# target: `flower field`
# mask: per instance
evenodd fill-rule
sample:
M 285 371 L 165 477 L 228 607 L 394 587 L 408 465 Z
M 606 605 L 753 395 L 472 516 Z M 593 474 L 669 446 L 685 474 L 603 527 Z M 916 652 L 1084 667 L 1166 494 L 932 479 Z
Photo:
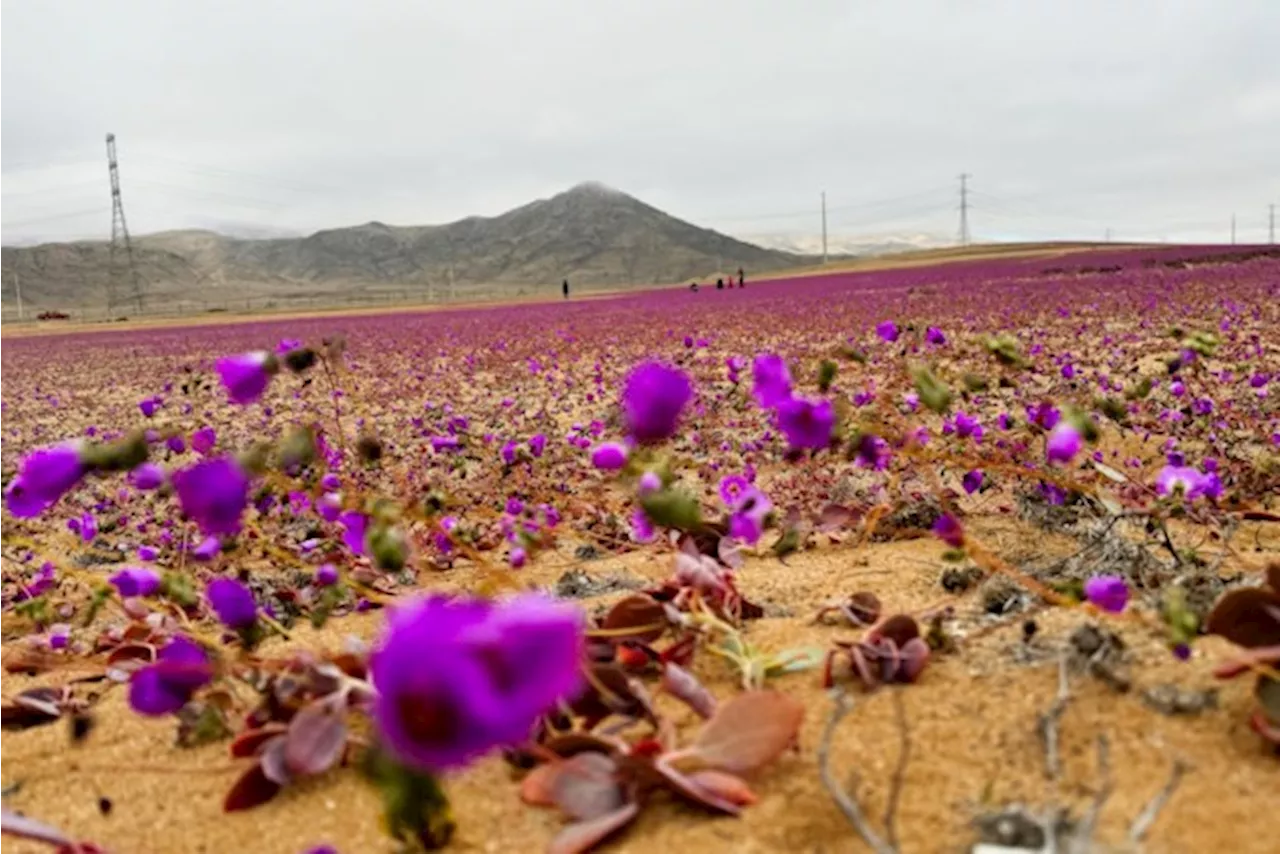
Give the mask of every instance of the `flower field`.
M 745 289 L 657 291 L 562 303 L 5 337 L 2 349 L 4 828 L 13 851 L 669 851 L 940 852 L 982 850 L 1271 851 L 1280 735 L 1280 251 L 1236 246 L 1089 250 L 747 283 Z

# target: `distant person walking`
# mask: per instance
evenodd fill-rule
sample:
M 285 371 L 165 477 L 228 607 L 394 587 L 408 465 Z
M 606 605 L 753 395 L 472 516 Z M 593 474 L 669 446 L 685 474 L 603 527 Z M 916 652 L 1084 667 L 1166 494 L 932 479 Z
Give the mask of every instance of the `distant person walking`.
M 563 299 L 569 299 L 570 291 L 569 283 L 567 279 L 563 281 L 562 287 Z
M 716 286 L 717 290 L 723 290 L 725 286 L 723 277 L 717 279 Z
M 740 288 L 744 287 L 745 280 L 745 276 L 743 268 L 739 268 L 738 273 L 738 284 Z

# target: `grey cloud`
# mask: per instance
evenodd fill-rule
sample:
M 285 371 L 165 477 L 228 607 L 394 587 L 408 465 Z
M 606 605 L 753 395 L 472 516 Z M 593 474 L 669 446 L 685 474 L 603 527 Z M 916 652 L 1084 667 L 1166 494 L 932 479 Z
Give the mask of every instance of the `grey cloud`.
M 688 218 L 738 234 L 817 230 L 817 193 L 827 190 L 834 230 L 954 233 L 957 173 L 973 172 L 975 231 L 986 237 L 1100 236 L 1104 227 L 1130 238 L 1225 239 L 1230 214 L 1239 214 L 1241 239 L 1265 239 L 1266 206 L 1280 197 L 1280 96 L 1280 6 L 1269 0 L 1137 2 L 843 2 L 839 0 L 656 0 L 646 3 L 375 0 L 33 2 L 5 1 L 2 35 L 4 240 L 105 234 L 107 201 L 101 137 L 108 129 L 119 135 L 127 209 L 139 232 L 217 222 L 300 231 L 367 221 L 434 222 L 502 210 L 587 179 L 598 179 Z

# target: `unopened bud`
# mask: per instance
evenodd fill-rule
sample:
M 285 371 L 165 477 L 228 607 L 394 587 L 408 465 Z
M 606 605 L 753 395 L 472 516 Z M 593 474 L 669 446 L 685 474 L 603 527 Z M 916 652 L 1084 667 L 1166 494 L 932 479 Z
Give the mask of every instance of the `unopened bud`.
M 820 391 L 824 393 L 828 391 L 836 378 L 838 367 L 834 361 L 830 360 L 823 360 L 819 366 L 818 379 L 818 386 Z
M 316 364 L 318 357 L 315 351 L 309 348 L 299 348 L 288 351 L 284 356 L 284 363 L 292 373 L 302 373 L 308 370 Z
M 376 566 L 385 571 L 398 571 L 404 567 L 408 558 L 408 543 L 403 533 L 396 527 L 383 526 L 374 528 L 367 534 L 366 542 L 371 556 Z
M 89 445 L 82 450 L 82 459 L 88 468 L 109 472 L 130 471 L 148 460 L 149 448 L 144 431 L 134 431 L 119 439 L 106 443 Z
M 640 503 L 646 515 L 653 524 L 680 530 L 692 530 L 700 527 L 702 523 L 699 503 L 696 498 L 684 491 L 669 489 L 665 489 L 640 496 Z

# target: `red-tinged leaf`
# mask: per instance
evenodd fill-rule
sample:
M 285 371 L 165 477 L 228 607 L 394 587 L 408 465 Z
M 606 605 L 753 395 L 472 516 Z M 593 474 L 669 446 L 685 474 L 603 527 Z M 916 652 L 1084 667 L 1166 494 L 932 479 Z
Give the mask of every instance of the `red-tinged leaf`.
M 241 758 L 248 758 L 259 754 L 267 742 L 276 737 L 285 734 L 287 728 L 283 724 L 269 723 L 260 728 L 248 730 L 239 734 L 230 745 L 230 753 L 232 757 Z
M 641 594 L 635 594 L 620 601 L 612 607 L 602 622 L 602 628 L 613 632 L 635 628 L 640 630 L 634 635 L 610 635 L 616 641 L 631 638 L 646 643 L 651 643 L 663 634 L 667 626 L 665 612 L 660 604 L 649 596 Z
M 284 752 L 285 766 L 292 775 L 313 775 L 322 773 L 332 767 L 340 758 L 346 746 L 348 733 L 344 716 L 325 698 L 307 705 L 293 718 L 288 727 Z
M 721 797 L 716 791 L 702 786 L 686 775 L 665 762 L 660 760 L 653 763 L 653 768 L 667 789 L 690 802 L 727 815 L 738 816 L 741 811 L 740 805 Z
M 56 689 L 44 688 L 36 688 L 22 693 L 15 697 L 11 704 L 7 704 L 0 708 L 3 730 L 22 730 L 51 723 L 61 717 L 62 711 L 59 701 L 62 697 L 62 692 Z
M 911 640 L 920 636 L 918 624 L 913 617 L 903 614 L 897 614 L 886 618 L 868 631 L 866 638 L 867 642 L 873 643 L 882 638 L 890 640 L 899 648 L 903 647 Z
M 564 762 L 547 762 L 536 767 L 529 772 L 521 782 L 520 795 L 523 802 L 532 806 L 555 806 L 554 788 L 557 778 L 564 766 Z
M 595 752 L 607 754 L 624 751 L 626 747 L 625 743 L 590 733 L 576 732 L 570 732 L 549 738 L 543 745 L 544 748 L 562 758 L 568 758 L 580 753 Z
M 732 538 L 723 537 L 718 540 L 717 547 L 717 556 L 724 565 L 734 569 L 740 569 L 745 563 L 740 548 Z
M 70 846 L 75 844 L 66 834 L 54 827 L 4 808 L 0 814 L 0 830 L 3 834 L 59 846 Z
M 223 810 L 227 812 L 247 810 L 270 801 L 282 789 L 281 785 L 268 778 L 259 763 L 255 762 L 235 783 L 224 799 Z
M 617 764 L 610 756 L 600 753 L 581 753 L 560 763 L 560 771 L 551 781 L 551 793 L 554 803 L 567 815 L 576 820 L 590 820 L 614 811 L 625 802 L 624 790 L 617 779 Z
M 631 801 L 612 812 L 588 821 L 581 821 L 567 826 L 551 841 L 546 854 L 581 854 L 590 850 L 630 824 L 640 812 L 640 804 Z
M 924 670 L 928 662 L 931 652 L 927 642 L 918 637 L 912 639 L 899 650 L 901 659 L 899 665 L 898 676 L 901 681 L 914 682 Z
M 285 761 L 286 736 L 282 735 L 269 740 L 264 744 L 260 753 L 258 763 L 267 779 L 281 786 L 286 785 L 292 781 L 292 775 Z
M 1220 635 L 1240 647 L 1265 647 L 1280 645 L 1280 592 L 1262 588 L 1240 588 L 1228 592 L 1219 599 L 1208 618 L 1205 629 L 1207 633 Z
M 855 509 L 836 504 L 828 504 L 819 514 L 816 525 L 817 530 L 826 533 L 836 531 L 851 526 L 863 515 Z
M 1280 748 L 1280 724 L 1274 724 L 1268 720 L 1262 710 L 1255 710 L 1250 719 L 1250 725 L 1252 729 L 1266 740 Z
M 795 740 L 804 715 L 804 706 L 793 698 L 773 690 L 755 690 L 739 694 L 720 706 L 715 716 L 705 724 L 692 745 L 681 752 L 695 757 L 703 766 L 737 774 L 747 773 L 767 763 L 779 755 Z
M 1260 665 L 1271 667 L 1280 666 L 1280 645 L 1268 647 L 1262 647 L 1245 650 L 1239 657 L 1216 667 L 1213 672 L 1215 677 L 1221 679 L 1229 679 L 1254 670 Z
M 6 655 L 4 659 L 4 669 L 6 673 L 29 675 L 38 675 L 55 668 L 61 661 L 57 656 L 34 649 L 26 648 L 21 648 Z
M 701 769 L 686 775 L 688 779 L 703 789 L 711 792 L 721 799 L 739 806 L 747 806 L 757 803 L 758 798 L 741 777 L 713 769 Z
M 107 665 L 119 665 L 124 662 L 136 662 L 147 664 L 155 662 L 157 654 L 156 649 L 153 645 L 145 643 L 126 643 L 115 648 L 107 656 Z
M 664 667 L 661 685 L 664 690 L 685 703 L 702 718 L 709 719 L 715 714 L 717 703 L 715 696 L 692 674 L 677 664 L 669 662 Z

